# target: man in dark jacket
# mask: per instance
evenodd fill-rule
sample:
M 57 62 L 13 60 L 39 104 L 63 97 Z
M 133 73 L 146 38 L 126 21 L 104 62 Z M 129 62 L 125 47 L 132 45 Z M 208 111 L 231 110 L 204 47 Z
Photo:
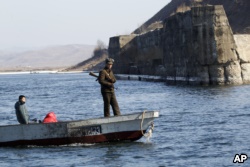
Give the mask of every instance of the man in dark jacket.
M 104 69 L 99 72 L 99 79 L 98 77 L 99 82 L 101 85 L 101 92 L 103 97 L 104 105 L 104 117 L 109 117 L 110 115 L 110 104 L 112 107 L 114 115 L 121 115 L 117 100 L 116 99 L 115 93 L 114 90 L 114 84 L 116 81 L 116 79 L 111 69 L 114 62 L 114 60 L 110 58 L 109 58 L 107 59 L 106 60 L 106 65 Z
M 29 117 L 27 109 L 25 104 L 26 100 L 26 97 L 24 95 L 20 95 L 19 97 L 19 101 L 18 101 L 15 103 L 15 107 L 17 119 L 20 124 L 28 124 L 29 122 Z

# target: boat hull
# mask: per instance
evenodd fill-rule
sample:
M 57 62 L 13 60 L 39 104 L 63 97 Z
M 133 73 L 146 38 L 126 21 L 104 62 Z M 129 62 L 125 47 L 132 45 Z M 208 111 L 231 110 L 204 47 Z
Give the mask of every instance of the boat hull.
M 33 145 L 43 146 L 50 145 L 65 145 L 77 143 L 83 144 L 90 143 L 112 142 L 117 141 L 125 141 L 123 140 L 134 141 L 140 139 L 152 123 L 155 118 L 159 116 L 159 111 L 147 111 L 149 112 L 131 114 L 119 116 L 104 118 L 93 119 L 74 121 L 68 121 L 55 123 L 41 124 L 14 125 L 4 126 L 0 126 L 0 146 L 10 146 Z
M 88 136 L 76 137 L 56 138 L 39 139 L 29 140 L 21 140 L 6 142 L 2 142 L 0 145 L 2 147 L 9 146 L 13 146 L 32 145 L 42 146 L 55 145 L 65 145 L 77 143 L 84 144 L 100 143 L 104 142 L 108 142 L 127 141 L 132 141 L 139 140 L 142 136 L 142 135 L 141 131 L 135 131 L 133 132 L 119 132 L 108 134 L 100 135 Z

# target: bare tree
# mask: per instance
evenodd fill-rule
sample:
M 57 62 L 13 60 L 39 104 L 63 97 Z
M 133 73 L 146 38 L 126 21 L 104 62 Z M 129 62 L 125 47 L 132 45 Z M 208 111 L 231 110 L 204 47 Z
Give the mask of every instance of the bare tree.
M 99 40 L 97 41 L 97 45 L 93 52 L 92 58 L 93 57 L 100 57 L 104 54 L 108 55 L 106 54 L 108 54 L 107 51 L 107 47 L 105 43 L 103 41 Z
M 97 45 L 96 49 L 102 49 L 100 50 L 104 49 L 108 49 L 107 48 L 106 44 L 102 41 L 101 40 L 97 40 Z

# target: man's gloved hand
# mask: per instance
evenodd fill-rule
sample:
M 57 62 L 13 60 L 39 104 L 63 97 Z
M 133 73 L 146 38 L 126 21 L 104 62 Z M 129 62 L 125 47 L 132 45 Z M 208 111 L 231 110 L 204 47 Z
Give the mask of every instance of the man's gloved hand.
M 110 78 L 109 81 L 109 82 L 114 83 L 115 81 L 115 80 Z
M 110 83 L 109 86 L 110 88 L 114 88 L 114 84 L 112 83 Z

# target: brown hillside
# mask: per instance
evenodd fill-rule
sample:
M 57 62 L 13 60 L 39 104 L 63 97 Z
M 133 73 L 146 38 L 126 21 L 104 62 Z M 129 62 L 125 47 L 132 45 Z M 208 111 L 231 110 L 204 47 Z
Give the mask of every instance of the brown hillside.
M 84 71 L 89 70 L 94 71 L 98 71 L 105 66 L 105 60 L 108 56 L 107 50 L 105 49 L 95 49 L 93 57 L 90 58 L 75 65 L 63 70 L 64 71 Z
M 89 58 L 92 54 L 95 47 L 96 46 L 90 45 L 85 45 L 76 44 L 72 45 L 66 45 L 52 46 L 37 50 L 33 50 L 21 52 L 13 52 L 9 53 L 4 51 L 0 52 L 0 70 L 5 70 L 14 69 L 14 70 L 18 69 L 23 70 L 30 69 L 43 68 L 47 69 L 49 68 L 68 67 L 73 65 L 83 60 L 85 60 Z
M 171 2 L 164 7 L 157 13 L 140 27 L 133 32 L 134 33 L 142 33 L 142 31 L 146 29 L 149 30 L 151 29 L 147 28 L 152 24 L 156 22 L 162 21 L 175 13 L 179 12 L 183 12 L 190 9 L 191 6 L 208 5 L 223 5 L 229 20 L 229 22 L 231 26 L 234 33 L 250 34 L 250 18 L 248 12 L 249 14 L 250 6 L 250 0 L 172 0 Z

